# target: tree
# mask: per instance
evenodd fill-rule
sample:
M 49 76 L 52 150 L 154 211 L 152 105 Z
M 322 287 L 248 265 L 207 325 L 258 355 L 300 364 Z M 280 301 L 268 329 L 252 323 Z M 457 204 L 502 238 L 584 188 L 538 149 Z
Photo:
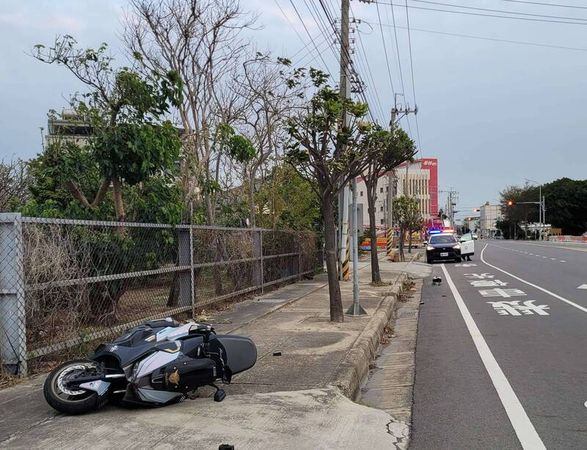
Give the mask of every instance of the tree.
M 405 260 L 404 251 L 404 241 L 406 232 L 410 232 L 421 219 L 417 200 L 411 197 L 402 196 L 394 199 L 393 204 L 394 217 L 400 228 L 399 247 L 400 258 L 403 262 Z
M 232 172 L 221 166 L 227 157 L 218 142 L 222 135 L 221 123 L 233 127 L 241 115 L 246 101 L 239 93 L 234 80 L 249 43 L 242 36 L 242 32 L 253 24 L 255 19 L 243 13 L 237 0 L 132 0 L 125 31 L 125 40 L 131 52 L 139 56 L 144 72 L 176 72 L 182 83 L 182 101 L 176 106 L 183 131 L 182 138 L 182 188 L 186 205 L 195 200 L 202 200 L 207 224 L 215 224 L 217 193 L 221 177 Z
M 411 217 L 408 217 L 407 228 L 409 235 L 408 242 L 409 240 L 408 253 L 411 253 L 413 233 L 418 231 L 422 231 L 425 222 L 423 217 L 421 215 L 419 209 L 411 210 Z
M 25 203 L 30 195 L 29 190 L 29 186 L 31 181 L 30 172 L 27 163 L 19 159 L 9 161 L 4 161 L 0 160 L 0 212 L 16 211 L 21 205 Z
M 117 220 L 124 221 L 126 216 L 123 198 L 123 184 L 136 185 L 169 168 L 177 161 L 181 144 L 178 132 L 165 116 L 173 105 L 177 105 L 181 99 L 181 84 L 175 72 L 171 71 L 164 73 L 155 71 L 143 76 L 128 67 L 114 68 L 112 57 L 107 54 L 108 46 L 104 43 L 97 49 L 80 49 L 72 36 L 66 36 L 56 39 L 54 45 L 48 48 L 40 44 L 34 47 L 33 56 L 44 63 L 63 65 L 88 88 L 87 92 L 75 95 L 69 100 L 75 113 L 75 120 L 91 128 L 86 149 L 96 162 L 102 179 L 93 199 L 89 199 L 74 178 L 75 166 L 63 165 L 59 168 L 69 174 L 66 186 L 73 197 L 85 208 L 94 209 L 102 202 L 111 185 Z M 66 153 L 74 152 L 79 145 L 73 141 L 65 138 L 53 143 L 50 151 Z M 71 162 L 71 158 L 64 157 L 62 162 Z
M 554 227 L 561 228 L 565 234 L 582 234 L 587 228 L 587 180 L 574 180 L 567 178 L 562 178 L 542 185 L 542 193 L 545 198 L 547 223 L 549 223 Z M 512 201 L 512 206 L 504 206 L 504 219 L 500 222 L 499 227 L 507 238 L 513 238 L 524 235 L 523 229 L 525 224 L 539 221 L 539 209 L 538 204 L 526 204 L 522 202 L 539 202 L 539 186 L 526 186 L 510 186 L 503 190 L 500 194 L 502 204 L 507 205 L 507 201 Z
M 282 228 L 298 230 L 312 230 L 316 232 L 321 232 L 320 203 L 315 188 L 310 181 L 303 178 L 288 164 L 275 165 L 257 192 L 255 201 L 258 206 L 258 210 L 256 222 L 258 226 L 275 229 Z
M 303 178 L 307 179 L 315 188 L 320 201 L 320 209 L 324 227 L 324 232 L 327 270 L 328 274 L 331 321 L 343 322 L 344 316 L 337 268 L 335 202 L 340 188 L 363 172 L 368 162 L 369 147 L 361 144 L 367 129 L 361 121 L 368 109 L 367 104 L 341 98 L 340 93 L 326 83 L 327 77 L 323 72 L 310 68 L 308 75 L 316 90 L 311 97 L 288 122 L 287 130 L 290 138 L 288 144 L 287 159 Z M 348 124 L 343 126 L 341 120 L 344 111 L 348 116 Z
M 249 210 L 249 223 L 253 228 L 256 224 L 256 216 L 258 212 L 255 203 L 255 192 L 257 185 L 257 177 L 259 173 L 264 179 L 263 168 L 271 169 L 270 163 L 276 163 L 282 157 L 279 153 L 280 145 L 285 137 L 284 133 L 287 120 L 297 105 L 297 99 L 303 89 L 299 85 L 284 83 L 283 79 L 286 69 L 290 67 L 292 62 L 282 57 L 273 62 L 267 55 L 257 52 L 254 57 L 245 61 L 242 66 L 243 70 L 235 80 L 239 87 L 239 92 L 245 101 L 241 119 L 243 131 L 250 136 L 255 149 L 254 155 L 244 166 L 243 180 L 247 182 Z
M 377 237 L 375 216 L 376 212 L 377 184 L 380 177 L 386 172 L 392 170 L 403 162 L 411 159 L 415 153 L 415 147 L 413 142 L 401 128 L 396 128 L 392 131 L 387 131 L 376 125 L 371 125 L 363 140 L 363 145 L 369 147 L 368 152 L 370 156 L 366 169 L 362 174 L 366 187 L 366 193 L 368 205 L 369 225 L 369 232 L 371 244 L 371 274 L 373 283 L 381 283 L 381 278 L 377 250 Z

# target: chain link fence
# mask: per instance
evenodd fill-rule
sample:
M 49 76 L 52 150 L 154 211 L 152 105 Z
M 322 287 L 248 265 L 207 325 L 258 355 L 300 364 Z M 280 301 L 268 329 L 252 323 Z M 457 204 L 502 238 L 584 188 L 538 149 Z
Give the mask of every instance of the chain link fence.
M 321 267 L 321 253 L 316 235 L 309 232 L 200 226 L 92 221 L 22 217 L 18 214 L 2 213 L 0 217 L 0 358 L 3 368 L 13 373 L 27 373 L 27 365 L 58 361 L 90 350 L 92 341 L 109 337 L 147 320 L 171 316 L 191 317 L 204 308 L 277 284 L 295 280 Z

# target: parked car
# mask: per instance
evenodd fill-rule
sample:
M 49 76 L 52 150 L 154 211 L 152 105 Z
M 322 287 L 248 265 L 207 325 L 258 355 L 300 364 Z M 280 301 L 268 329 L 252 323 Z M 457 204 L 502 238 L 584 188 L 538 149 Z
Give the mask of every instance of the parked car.
M 430 264 L 434 261 L 453 261 L 457 262 L 461 261 L 461 245 L 457 240 L 454 234 L 436 234 L 430 236 L 426 247 L 426 258 L 428 263 Z

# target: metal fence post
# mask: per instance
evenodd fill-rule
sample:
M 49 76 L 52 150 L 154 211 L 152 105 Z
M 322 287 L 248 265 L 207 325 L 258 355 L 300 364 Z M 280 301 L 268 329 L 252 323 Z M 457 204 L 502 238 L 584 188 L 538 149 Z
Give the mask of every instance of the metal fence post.
M 179 272 L 179 291 L 178 306 L 188 306 L 193 305 L 194 300 L 194 296 L 192 280 L 193 266 L 193 241 L 192 229 L 191 225 L 187 229 L 184 227 L 178 229 L 178 262 L 179 266 L 189 266 L 189 271 L 186 270 Z
M 298 260 L 297 269 L 298 281 L 301 280 L 302 268 L 302 252 L 301 243 L 302 235 L 300 234 L 298 235 L 297 244 L 298 257 L 297 260 Z
M 264 290 L 264 275 L 263 242 L 263 230 L 259 230 L 258 233 L 259 233 L 259 237 L 258 241 L 259 245 L 258 253 L 260 260 L 259 259 L 260 267 L 260 277 L 261 291 L 263 294 Z
M 24 266 L 23 262 L 24 256 L 21 217 L 20 213 L 0 213 L 0 359 L 3 367 L 10 373 L 24 376 L 27 372 L 26 349 L 26 323 Z
M 193 232 L 193 228 L 190 223 L 189 230 L 189 248 L 190 256 L 189 254 L 190 266 L 190 299 L 192 307 L 192 317 L 196 316 L 195 315 L 196 297 L 196 292 L 194 268 L 194 251 Z M 191 215 L 193 217 L 193 210 Z

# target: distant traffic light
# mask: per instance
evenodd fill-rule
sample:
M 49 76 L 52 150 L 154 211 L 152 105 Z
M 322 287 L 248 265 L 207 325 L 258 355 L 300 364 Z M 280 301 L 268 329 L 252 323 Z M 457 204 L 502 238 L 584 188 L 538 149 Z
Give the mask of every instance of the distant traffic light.
M 511 200 L 508 200 L 507 202 L 507 206 L 513 206 L 514 204 L 515 203 Z

